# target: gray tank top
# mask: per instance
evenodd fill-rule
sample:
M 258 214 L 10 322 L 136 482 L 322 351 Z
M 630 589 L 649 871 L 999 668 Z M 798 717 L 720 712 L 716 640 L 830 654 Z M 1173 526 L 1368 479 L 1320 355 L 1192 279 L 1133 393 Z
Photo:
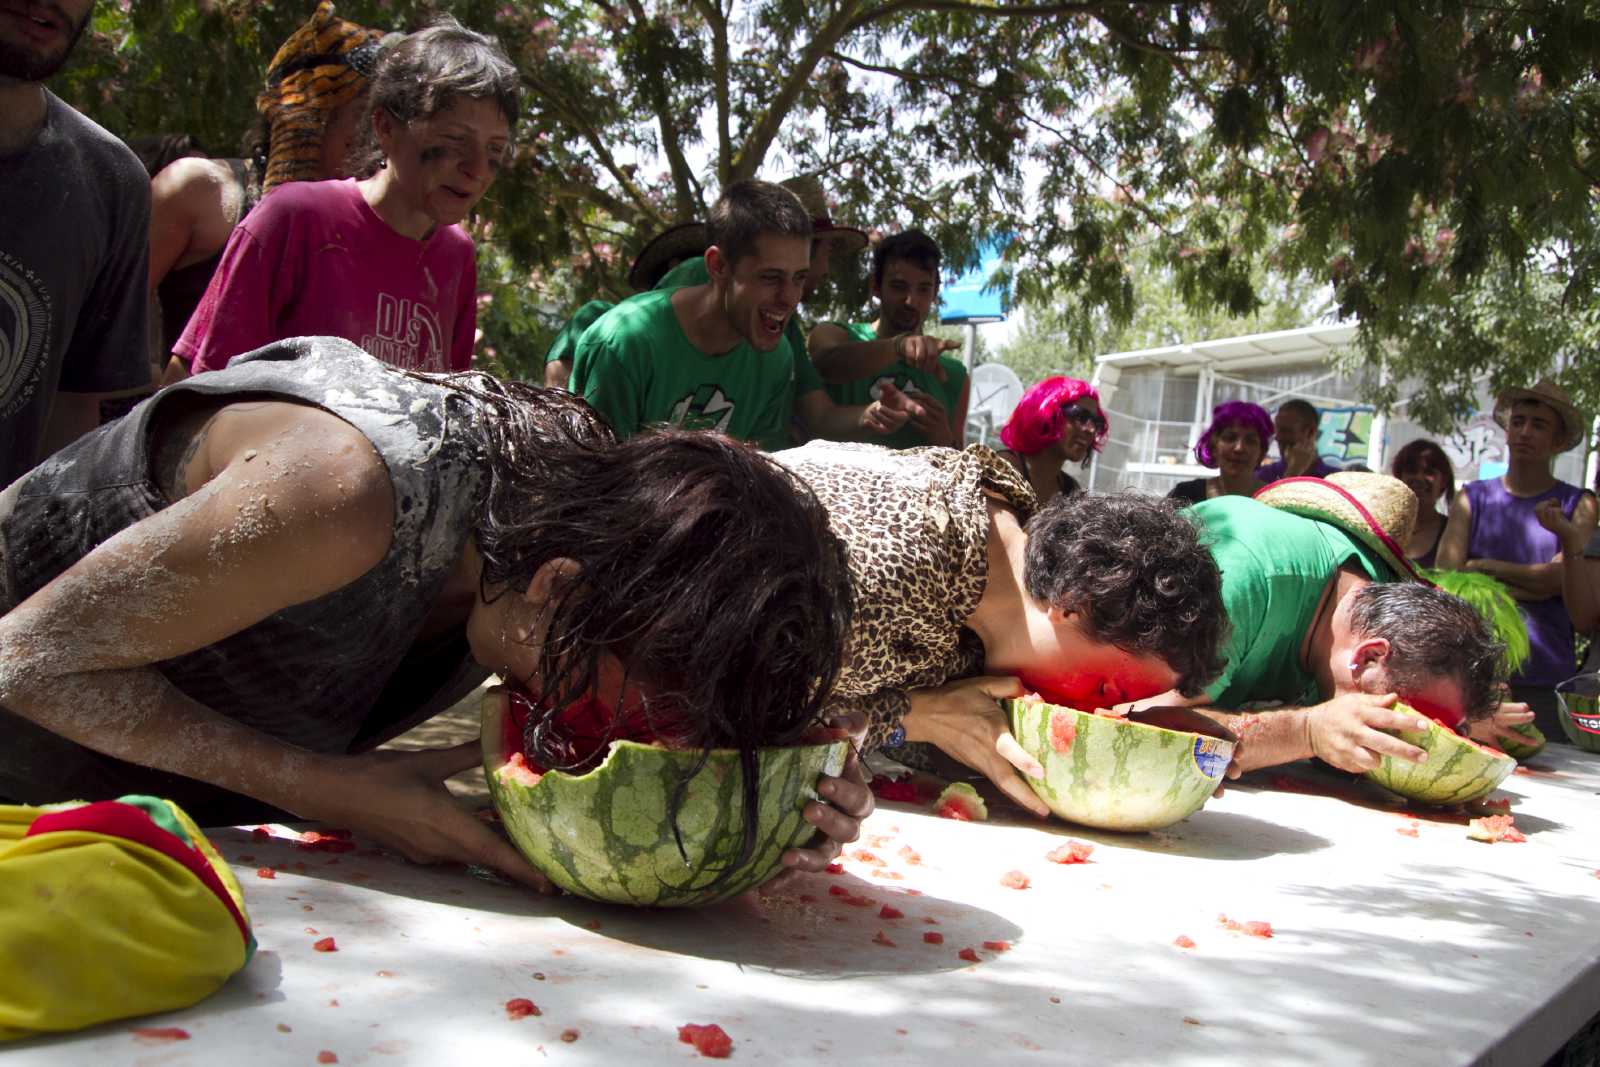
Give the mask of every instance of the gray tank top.
M 488 481 L 482 410 L 469 396 L 392 370 L 349 342 L 330 337 L 282 341 L 236 358 L 226 370 L 202 374 L 159 392 L 125 417 L 82 438 L 18 480 L 14 508 L 0 523 L 11 587 L 20 602 L 113 535 L 169 505 L 151 475 L 151 425 L 162 405 L 177 394 L 300 401 L 327 410 L 363 432 L 383 460 L 393 484 L 395 509 L 392 545 L 383 560 L 355 582 L 315 600 L 290 607 L 206 648 L 155 665 L 180 691 L 220 713 L 284 741 L 322 752 L 357 751 L 387 732 L 368 716 L 376 704 L 424 705 L 433 692 L 395 693 L 390 683 L 421 690 L 461 669 L 467 650 L 460 632 L 419 651 L 446 661 L 418 674 L 413 657 L 402 667 L 484 507 Z M 307 556 L 322 549 L 308 543 Z

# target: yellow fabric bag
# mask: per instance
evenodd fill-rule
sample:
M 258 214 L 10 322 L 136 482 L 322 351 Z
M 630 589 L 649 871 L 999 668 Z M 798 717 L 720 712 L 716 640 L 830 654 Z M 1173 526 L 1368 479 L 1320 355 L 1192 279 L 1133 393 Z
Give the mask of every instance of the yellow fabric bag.
M 0 805 L 0 1041 L 82 1028 L 110 1020 L 182 1008 L 206 998 L 246 964 L 255 947 L 239 886 L 227 865 L 186 814 L 171 801 L 129 795 L 117 801 L 32 807 Z

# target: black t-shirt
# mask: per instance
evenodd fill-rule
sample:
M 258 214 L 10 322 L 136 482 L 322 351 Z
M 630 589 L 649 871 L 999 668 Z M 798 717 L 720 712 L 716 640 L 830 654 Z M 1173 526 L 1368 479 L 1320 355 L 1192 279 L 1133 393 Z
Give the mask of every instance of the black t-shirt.
M 115 393 L 149 386 L 151 373 L 147 353 L 148 236 L 150 216 L 150 182 L 142 164 L 127 146 L 46 90 L 46 119 L 31 143 L 22 151 L 0 157 L 0 344 L 0 488 L 11 483 L 41 460 L 40 448 L 56 392 Z

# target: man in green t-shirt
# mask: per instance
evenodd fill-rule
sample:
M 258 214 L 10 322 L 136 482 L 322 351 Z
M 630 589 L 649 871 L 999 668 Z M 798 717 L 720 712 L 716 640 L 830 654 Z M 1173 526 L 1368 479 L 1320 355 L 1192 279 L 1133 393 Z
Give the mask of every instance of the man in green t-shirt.
M 932 445 L 959 446 L 963 443 L 970 384 L 964 363 L 944 354 L 959 344 L 919 333 L 937 302 L 942 253 L 934 241 L 919 230 L 909 230 L 883 240 L 875 251 L 869 289 L 879 303 L 879 315 L 873 323 L 821 323 L 810 332 L 809 353 L 835 402 L 843 404 L 871 403 L 888 388 L 908 395 L 924 410 L 879 443 L 898 448 Z
M 1135 703 L 1139 706 L 1195 705 L 1240 735 L 1239 769 L 1249 770 L 1316 756 L 1344 770 L 1360 772 L 1373 768 L 1385 754 L 1416 763 L 1425 753 L 1384 731 L 1418 728 L 1415 716 L 1392 709 L 1398 698 L 1449 725 L 1488 719 L 1499 705 L 1499 643 L 1471 606 L 1423 581 L 1399 580 L 1416 576 L 1394 535 L 1408 530 L 1386 530 L 1373 516 L 1401 516 L 1392 525 L 1410 526 L 1416 510 L 1370 505 L 1373 498 L 1410 492 L 1396 480 L 1373 474 L 1338 474 L 1333 482 L 1300 478 L 1263 491 L 1259 498 L 1221 497 L 1188 508 L 1222 573 L 1222 597 L 1231 629 L 1224 670 L 1199 698 L 1184 698 L 1173 692 Z M 1240 710 L 1264 702 L 1284 705 L 1271 711 Z
M 616 305 L 612 302 L 601 300 L 591 300 L 580 307 L 557 334 L 546 354 L 543 384 L 554 388 L 567 388 L 578 343 L 586 329 Z
M 813 434 L 827 437 L 876 429 L 886 432 L 909 417 L 886 402 L 842 409 L 827 398 L 808 360 L 792 350 L 783 335 L 801 299 L 811 258 L 813 220 L 792 192 L 770 183 L 746 180 L 727 189 L 710 212 L 704 265 L 707 281 L 678 288 L 658 288 L 623 301 L 586 330 L 579 343 L 570 388 L 605 415 L 621 438 L 654 423 L 720 431 L 773 450 L 788 447 L 790 418 L 797 413 Z

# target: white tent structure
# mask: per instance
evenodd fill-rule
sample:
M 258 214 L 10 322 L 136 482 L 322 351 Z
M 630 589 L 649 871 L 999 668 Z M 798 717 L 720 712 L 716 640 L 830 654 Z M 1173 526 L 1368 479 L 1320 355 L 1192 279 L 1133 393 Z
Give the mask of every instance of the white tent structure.
M 1357 325 L 1322 325 L 1097 356 L 1092 381 L 1100 394 L 1111 427 L 1104 452 L 1094 459 L 1089 479 L 1091 491 L 1108 491 L 1126 487 L 1163 495 L 1180 480 L 1216 473 L 1197 464 L 1192 449 L 1209 423 L 1214 405 L 1231 400 L 1247 400 L 1273 411 L 1285 400 L 1298 397 L 1312 403 L 1322 413 L 1319 453 L 1335 468 L 1358 464 L 1380 471 L 1401 446 L 1428 433 L 1405 417 L 1406 391 L 1390 417 L 1379 413 L 1362 400 L 1373 383 L 1371 367 L 1341 368 L 1337 356 L 1355 340 Z M 1441 443 L 1454 462 L 1458 482 L 1498 474 L 1505 464 L 1504 436 L 1491 417 L 1492 400 L 1480 392 L 1480 410 Z M 1558 458 L 1555 475 L 1564 480 L 1585 485 L 1584 453 L 1577 451 Z

